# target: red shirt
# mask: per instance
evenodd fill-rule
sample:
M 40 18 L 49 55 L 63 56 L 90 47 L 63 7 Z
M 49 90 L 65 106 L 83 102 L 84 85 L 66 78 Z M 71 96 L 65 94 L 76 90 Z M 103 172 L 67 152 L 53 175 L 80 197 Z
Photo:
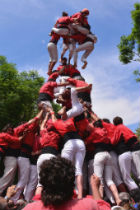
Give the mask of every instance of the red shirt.
M 84 140 L 85 131 L 87 131 L 87 128 L 89 124 L 88 120 L 85 118 L 79 121 L 76 121 L 75 124 L 78 131 L 78 133 L 82 138 Z
M 41 150 L 40 136 L 36 135 L 34 137 L 34 141 L 32 149 L 32 152 L 36 152 Z
M 111 123 L 104 122 L 102 119 L 102 124 L 105 129 L 107 130 L 108 136 L 110 139 L 110 140 L 114 137 L 114 133 L 116 128 L 116 126 L 115 126 Z
M 128 128 L 124 125 L 122 124 L 120 124 L 114 127 L 116 127 L 114 134 L 114 136 L 111 142 L 112 144 L 116 144 L 120 141 L 122 136 L 123 136 L 125 142 L 126 144 L 129 140 L 130 139 L 134 137 L 138 138 L 137 137 L 129 128 Z
M 30 147 L 34 147 L 33 146 L 35 135 L 36 129 L 38 126 L 38 118 L 34 118 L 36 119 L 35 122 L 34 122 L 28 126 L 28 130 L 22 142 L 24 144 L 26 144 L 30 146 Z
M 60 138 L 59 134 L 53 131 L 47 132 L 48 131 L 44 129 L 44 131 L 43 129 L 40 133 L 41 137 L 41 143 L 40 141 L 41 145 L 41 149 L 42 148 L 49 146 L 53 147 L 58 150 L 58 145 Z
M 50 209 L 57 210 L 111 210 L 110 205 L 108 203 L 103 200 L 95 200 L 91 198 L 85 198 L 81 199 L 75 199 L 65 202 L 65 204 L 61 205 L 62 206 L 56 208 L 46 207 L 44 206 L 42 201 L 36 201 L 32 203 L 28 204 L 27 204 L 23 210 L 52 210 Z
M 13 148 L 15 144 L 16 146 L 17 142 L 21 142 L 18 140 L 20 139 L 7 133 L 3 133 L 5 132 L 1 133 L 0 134 L 0 146 L 1 146 L 7 149 L 11 143 L 12 145 L 13 143 Z M 3 152 L 3 151 L 0 147 L 0 151 Z
M 50 43 L 51 42 L 55 44 L 57 44 L 57 43 L 60 38 L 60 36 L 58 34 L 54 33 L 53 33 L 51 37 Z
M 76 21 L 82 24 L 83 25 L 87 25 L 88 23 L 88 22 L 87 18 L 83 16 L 81 12 L 80 12 L 73 14 L 71 17 L 71 22 L 75 22 L 75 17 L 77 20 Z
M 27 128 L 28 130 L 28 123 L 24 123 L 24 124 L 17 126 L 19 127 L 14 128 L 14 136 L 18 137 L 23 135 L 23 133 Z M 19 141 L 14 144 L 11 143 L 9 146 L 10 148 L 15 149 L 20 149 L 21 147 L 21 142 Z
M 85 87 L 89 85 L 84 81 L 78 80 L 72 78 L 68 78 L 67 80 L 70 84 L 75 86 L 76 87 Z M 90 90 L 85 90 L 87 91 L 82 90 L 84 91 L 81 90 L 81 92 L 86 92 L 90 93 Z
M 48 80 L 53 79 L 55 82 L 58 77 L 60 75 L 56 72 L 52 73 L 49 77 Z
M 45 93 L 49 95 L 53 100 L 54 97 L 54 92 L 53 92 L 55 87 L 57 87 L 57 83 L 52 81 L 49 81 L 45 83 L 41 88 L 39 92 L 40 93 Z
M 87 37 L 88 36 L 83 35 L 85 34 L 78 33 L 74 35 L 72 35 L 69 37 L 73 39 L 80 44 L 82 44 L 86 41 Z
M 56 129 L 60 134 L 62 137 L 67 133 L 70 132 L 76 132 L 76 129 L 74 123 L 73 118 L 71 118 L 69 119 L 65 121 L 64 121 L 60 119 L 56 120 L 54 123 L 54 125 Z
M 102 143 L 109 144 L 110 142 L 110 138 L 109 140 L 108 134 L 105 128 L 95 128 L 97 127 L 93 128 L 91 134 L 90 133 L 89 137 L 86 138 L 86 142 L 89 143 L 94 143 L 94 144 L 98 143 Z
M 68 16 L 63 16 L 61 17 L 60 17 L 57 21 L 55 25 L 57 28 L 62 28 L 60 27 L 67 28 L 70 23 L 71 23 L 71 18 Z
M 19 127 L 14 128 L 14 135 L 18 137 L 23 135 L 24 129 L 25 131 L 28 127 L 28 123 L 25 123 L 18 126 Z
M 65 67 L 63 74 L 67 75 L 65 76 L 69 76 L 72 77 L 76 75 L 74 74 L 80 75 L 80 72 L 76 69 L 72 66 L 74 65 L 65 65 Z M 64 66 L 63 65 L 59 65 L 61 66 L 58 66 L 57 70 L 60 71 Z

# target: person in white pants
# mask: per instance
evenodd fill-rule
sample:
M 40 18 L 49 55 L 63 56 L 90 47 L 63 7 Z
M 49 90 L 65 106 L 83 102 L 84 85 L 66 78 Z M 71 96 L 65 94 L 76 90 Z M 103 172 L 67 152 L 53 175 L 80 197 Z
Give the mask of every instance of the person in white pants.
M 48 49 L 49 54 L 50 58 L 49 65 L 48 70 L 49 68 L 48 72 L 48 76 L 49 75 L 52 73 L 53 68 L 57 62 L 58 58 L 58 54 L 57 45 L 54 43 L 53 42 L 49 42 L 47 47 Z
M 69 26 L 72 27 L 74 30 L 75 28 L 77 32 L 78 31 L 83 34 L 85 35 L 89 34 L 90 28 L 89 24 L 88 23 L 87 17 L 89 14 L 89 10 L 86 8 L 85 8 L 79 12 L 72 15 L 71 18 L 71 22 L 74 22 Z
M 37 185 L 38 180 L 37 171 L 37 166 L 33 164 L 31 164 L 30 167 L 30 173 L 28 181 L 27 186 L 25 189 L 24 195 L 24 199 L 28 202 L 31 201 L 34 195 L 35 190 Z
M 37 166 L 37 161 L 41 150 L 40 139 L 39 132 L 39 128 L 35 134 L 34 142 L 31 155 L 30 162 L 31 166 L 30 164 L 30 173 L 27 185 L 26 186 L 24 192 L 24 197 L 25 201 L 29 202 L 30 201 L 31 201 L 34 195 L 38 181 Z
M 137 184 L 135 182 L 132 178 L 131 176 L 132 162 L 132 156 L 131 149 L 128 143 L 129 141 L 126 144 L 124 136 L 127 131 L 126 127 L 121 123 L 123 122 L 122 118 L 118 117 L 115 117 L 113 120 L 113 122 L 116 127 L 114 132 L 114 136 L 111 140 L 111 142 L 114 146 L 114 149 L 115 151 L 118 155 L 118 161 L 119 165 L 123 180 L 129 191 L 133 190 L 134 189 L 138 188 Z M 129 133 L 126 135 L 128 135 Z
M 61 155 L 63 157 L 70 160 L 74 163 L 76 171 L 75 169 L 75 172 L 76 180 L 78 192 L 78 197 L 79 199 L 82 198 L 83 190 L 83 186 L 82 188 L 83 182 L 83 176 L 82 169 L 85 156 L 85 146 L 83 141 L 79 139 L 69 139 L 65 144 L 62 150 Z
M 20 175 L 17 186 L 16 185 L 16 190 L 17 190 L 15 195 L 10 199 L 13 200 L 14 203 L 16 203 L 24 189 L 28 181 L 30 173 L 30 162 L 29 158 L 25 157 L 18 157 L 18 166 L 20 166 L 20 171 L 19 169 Z M 26 171 L 25 169 L 26 167 Z
M 75 174 L 76 178 L 76 182 L 78 191 L 78 198 L 82 198 L 83 196 L 83 181 L 82 170 L 85 154 L 85 147 L 84 143 L 79 135 L 76 130 L 76 128 L 74 124 L 73 118 L 71 118 L 67 120 L 64 121 L 56 118 L 54 113 L 52 109 L 50 107 L 49 110 L 51 114 L 53 124 L 58 132 L 62 138 L 64 146 L 61 152 L 61 156 L 72 161 L 74 164 L 76 169 Z
M 4 174 L 0 179 L 0 196 L 6 188 L 12 184 L 15 177 L 17 166 L 17 158 L 13 156 L 5 156 L 3 162 L 4 160 Z
M 132 158 L 133 158 L 133 162 L 135 166 L 137 174 L 137 177 L 135 177 L 139 180 L 137 181 L 140 182 L 140 169 L 139 165 L 140 161 L 140 142 L 138 142 L 138 140 L 131 146 Z
M 124 182 L 129 190 L 130 191 L 139 187 L 137 185 L 135 182 L 131 177 L 132 160 L 132 153 L 130 151 L 126 151 L 128 152 L 125 152 L 119 155 L 118 158 L 120 169 L 123 179 Z
M 12 128 L 10 124 L 7 124 L 3 129 L 0 138 L 0 142 L 1 144 L 4 143 L 5 147 L 0 147 L 0 155 L 1 155 L 5 158 L 3 159 L 4 167 L 4 172 L 2 177 L 0 177 L 0 194 L 2 194 L 7 187 L 11 184 L 13 183 L 15 177 L 17 166 L 17 158 L 19 154 L 21 141 L 20 141 L 22 138 L 22 136 L 16 136 L 14 132 L 15 129 Z
M 127 192 L 126 188 L 124 184 L 124 181 L 123 181 L 119 165 L 118 160 L 118 156 L 114 151 L 110 151 L 110 153 L 112 160 L 113 177 L 113 179 L 117 187 L 120 192 Z
M 112 164 L 111 155 L 109 154 L 110 148 L 110 140 L 108 137 L 107 131 L 103 128 L 102 121 L 100 120 L 94 122 L 94 126 L 90 134 L 86 139 L 86 143 L 92 143 L 94 146 L 94 161 L 93 165 L 94 167 L 94 171 L 95 175 L 99 177 L 101 181 L 100 187 L 100 191 L 102 198 L 103 196 L 103 180 L 104 180 L 111 191 L 117 204 L 121 203 L 120 202 L 120 201 L 117 189 L 112 179 L 113 172 L 112 171 Z
M 93 39 L 88 38 L 88 40 L 82 44 L 80 44 L 76 49 L 75 47 L 74 54 L 74 66 L 77 66 L 78 52 L 83 51 L 85 51 L 82 56 L 81 59 L 81 60 L 84 64 L 82 67 L 83 69 L 86 68 L 87 64 L 87 57 L 90 55 L 94 48 L 94 41 L 91 40 Z
M 66 12 L 62 12 L 62 17 L 59 18 L 56 22 L 56 23 L 52 29 L 52 33 L 53 32 L 61 36 L 65 36 L 68 35 L 69 31 L 69 28 L 68 27 L 71 21 L 70 18 Z
M 42 185 L 40 183 L 40 172 L 42 163 L 46 160 L 48 160 L 52 158 L 57 156 L 58 154 L 58 144 L 60 137 L 60 136 L 56 131 L 54 127 L 53 128 L 52 124 L 53 123 L 49 124 L 49 113 L 47 113 L 45 117 L 40 126 L 40 140 L 41 150 L 41 154 L 38 159 L 37 162 L 37 169 L 38 179 L 38 183 L 36 191 L 36 194 L 40 194 L 42 190 Z
M 62 60 L 67 50 L 69 49 L 69 53 L 68 64 L 70 64 L 70 61 L 73 55 L 74 51 L 76 47 L 76 43 L 74 39 L 70 38 L 71 39 L 66 38 L 64 39 L 63 37 L 63 42 L 61 56 L 61 60 Z
M 15 203 L 17 202 L 20 197 L 20 196 L 27 184 L 29 179 L 31 166 L 30 161 L 31 153 L 34 142 L 35 135 L 38 125 L 40 119 L 41 119 L 43 112 L 43 110 L 41 110 L 37 115 L 35 118 L 31 119 L 28 123 L 29 125 L 23 140 L 22 142 L 21 149 L 17 162 L 18 162 L 18 173 L 19 177 L 18 182 L 16 186 L 16 194 L 10 199 Z
M 55 65 L 58 59 L 58 55 L 57 44 L 60 38 L 60 36 L 55 33 L 53 33 L 52 32 L 51 39 L 48 44 L 47 47 L 50 58 L 48 69 L 48 75 L 51 75 L 53 68 Z

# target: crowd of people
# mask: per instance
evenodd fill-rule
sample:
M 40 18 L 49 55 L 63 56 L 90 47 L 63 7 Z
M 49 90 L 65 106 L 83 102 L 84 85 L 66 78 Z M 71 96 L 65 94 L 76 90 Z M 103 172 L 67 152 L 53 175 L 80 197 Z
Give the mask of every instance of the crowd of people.
M 81 50 L 87 50 L 81 58 L 84 63 L 83 68 L 85 68 L 87 64 L 86 58 L 93 49 L 94 44 L 97 39 L 90 31 L 90 27 L 87 20 L 89 12 L 86 8 L 70 17 L 64 11 L 62 17 L 58 19 L 51 32 L 51 40 L 48 45 L 48 49 L 50 54 L 50 61 L 48 71 L 49 76 L 47 81 L 40 89 L 37 101 L 39 113 L 32 119 L 27 122 L 21 123 L 18 127 L 14 128 L 9 124 L 5 126 L 0 134 L 0 160 L 4 165 L 4 170 L 3 174 L 0 178 L 0 195 L 4 196 L 8 187 L 14 182 L 17 169 L 18 167 L 18 176 L 16 186 L 11 187 L 7 196 L 0 199 L 0 209 L 7 209 L 7 201 L 14 209 L 19 203 L 26 204 L 33 201 L 24 208 L 25 210 L 36 209 L 48 210 L 52 208 L 69 210 L 73 209 L 92 209 L 109 210 L 113 205 L 112 209 L 139 209 L 140 195 L 140 144 L 135 134 L 123 124 L 123 118 L 116 116 L 112 123 L 107 119 L 101 119 L 93 111 L 91 98 L 92 84 L 87 83 L 77 68 L 77 53 Z M 61 64 L 53 72 L 53 68 L 57 61 L 57 42 L 61 36 L 64 40 L 63 51 L 61 55 Z M 68 48 L 70 51 L 68 61 L 64 54 Z M 73 65 L 69 64 L 73 54 L 76 58 Z M 55 111 L 53 104 L 55 103 L 59 104 L 59 111 Z M 75 48 L 77 40 L 79 43 L 79 47 Z

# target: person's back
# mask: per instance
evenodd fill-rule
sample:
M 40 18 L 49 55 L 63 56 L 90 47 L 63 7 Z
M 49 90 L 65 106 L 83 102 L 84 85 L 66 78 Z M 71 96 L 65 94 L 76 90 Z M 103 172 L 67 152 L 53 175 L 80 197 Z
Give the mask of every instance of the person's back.
M 54 207 L 52 208 L 51 206 L 45 207 L 42 202 L 43 201 L 37 201 L 33 203 L 27 205 L 24 209 L 25 210 L 109 210 L 110 208 L 109 204 L 108 204 L 105 202 L 100 200 L 100 201 L 93 200 L 92 198 L 85 198 L 81 199 L 74 199 L 69 201 L 64 204 L 63 204 L 58 207 Z

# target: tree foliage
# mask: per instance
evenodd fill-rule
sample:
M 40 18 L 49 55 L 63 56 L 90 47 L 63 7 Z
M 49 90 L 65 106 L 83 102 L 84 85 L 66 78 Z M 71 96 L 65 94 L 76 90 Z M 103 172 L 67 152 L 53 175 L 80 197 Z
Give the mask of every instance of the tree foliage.
M 139 27 L 140 21 L 140 3 L 136 3 L 135 5 L 134 3 L 134 8 L 135 8 L 132 12 L 131 10 L 131 15 L 133 26 L 132 30 L 130 35 L 126 36 L 126 35 L 121 36 L 120 44 L 117 46 L 119 50 L 120 54 L 119 58 L 122 63 L 127 64 L 133 61 L 135 61 L 140 62 L 140 25 Z M 140 69 L 138 69 L 134 71 L 134 75 L 135 74 L 137 78 L 136 79 L 137 82 L 140 82 Z
M 139 126 L 136 130 L 136 134 L 138 137 L 139 142 L 140 140 L 140 123 Z
M 8 123 L 12 123 L 15 127 L 19 122 L 26 121 L 33 117 L 37 111 L 37 107 L 36 102 L 38 95 L 39 88 L 41 87 L 44 82 L 44 78 L 39 76 L 37 72 L 33 70 L 28 72 L 24 71 L 20 73 L 16 68 L 15 64 L 11 63 L 8 63 L 6 57 L 2 56 L 0 56 L 0 129 Z

